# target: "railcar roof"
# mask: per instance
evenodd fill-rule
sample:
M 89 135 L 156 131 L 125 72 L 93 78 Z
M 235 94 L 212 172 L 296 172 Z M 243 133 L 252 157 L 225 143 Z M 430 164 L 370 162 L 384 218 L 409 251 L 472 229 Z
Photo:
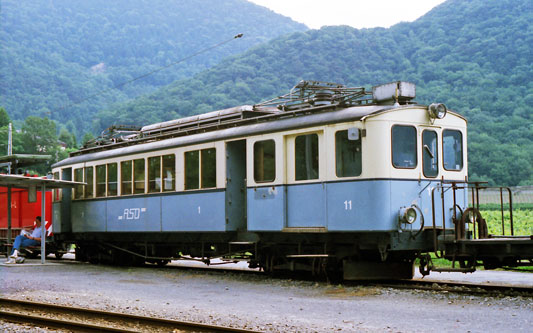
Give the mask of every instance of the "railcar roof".
M 347 121 L 355 121 L 381 112 L 415 106 L 415 105 L 398 106 L 388 105 L 370 105 L 339 108 L 334 105 L 329 105 L 323 107 L 272 114 L 266 114 L 259 117 L 247 119 L 243 125 L 190 134 L 186 132 L 182 135 L 163 139 L 155 139 L 151 141 L 140 141 L 132 140 L 99 147 L 92 151 L 88 150 L 77 155 L 72 156 L 53 165 L 53 168 L 67 165 L 140 153 L 190 145 L 220 140 L 224 140 L 236 138 L 302 128 Z

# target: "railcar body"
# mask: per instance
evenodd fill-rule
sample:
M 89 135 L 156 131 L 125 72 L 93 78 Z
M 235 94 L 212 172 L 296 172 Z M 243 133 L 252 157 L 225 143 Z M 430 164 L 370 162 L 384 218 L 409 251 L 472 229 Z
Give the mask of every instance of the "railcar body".
M 147 126 L 134 130 L 123 136 L 113 135 L 107 142 L 99 141 L 53 166 L 54 177 L 65 180 L 84 181 L 87 185 L 57 193 L 53 206 L 55 238 L 77 244 L 76 255 L 79 260 L 130 263 L 140 261 L 163 263 L 175 258 L 192 257 L 206 261 L 218 257 L 234 260 L 248 260 L 251 267 L 261 267 L 269 271 L 280 269 L 306 270 L 313 272 L 343 272 L 345 279 L 412 277 L 414 260 L 419 254 L 434 250 L 434 239 L 454 231 L 454 218 L 468 206 L 467 190 L 459 188 L 449 192 L 442 184 L 448 182 L 464 183 L 467 179 L 467 122 L 462 116 L 439 105 L 424 106 L 414 103 L 414 85 L 402 81 L 373 88 L 372 95 L 363 89 L 316 82 L 302 82 L 289 93 L 279 99 L 252 106 L 244 106 Z

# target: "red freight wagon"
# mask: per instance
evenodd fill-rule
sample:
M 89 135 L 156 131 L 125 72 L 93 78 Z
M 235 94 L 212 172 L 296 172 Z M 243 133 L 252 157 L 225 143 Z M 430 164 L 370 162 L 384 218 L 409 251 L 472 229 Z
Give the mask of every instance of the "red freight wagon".
M 11 226 L 13 230 L 12 235 L 15 236 L 19 234 L 21 228 L 28 227 L 32 227 L 36 216 L 41 216 L 41 192 L 37 190 L 37 200 L 33 203 L 28 203 L 28 191 L 25 189 L 11 188 L 11 211 L 12 217 L 11 222 Z M 0 238 L 7 238 L 7 229 L 8 225 L 7 214 L 8 214 L 7 210 L 8 192 L 6 187 L 0 187 Z M 46 226 L 51 225 L 52 219 L 52 191 L 46 191 Z

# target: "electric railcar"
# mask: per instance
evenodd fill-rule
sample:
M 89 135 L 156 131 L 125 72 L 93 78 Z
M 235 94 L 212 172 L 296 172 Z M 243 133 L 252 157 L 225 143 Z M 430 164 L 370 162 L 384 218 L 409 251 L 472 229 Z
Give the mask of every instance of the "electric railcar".
M 468 206 L 467 190 L 459 185 L 467 181 L 467 121 L 459 114 L 446 109 L 443 104 L 421 105 L 414 102 L 415 85 L 407 82 L 395 82 L 375 87 L 371 91 L 324 82 L 302 81 L 284 96 L 252 106 L 242 106 L 136 128 L 113 125 L 105 135 L 53 166 L 54 178 L 82 182 L 86 185 L 56 193 L 53 205 L 53 215 L 55 238 L 76 244 L 77 260 L 126 264 L 145 262 L 164 264 L 173 259 L 196 258 L 208 263 L 210 259 L 247 260 L 251 267 L 260 267 L 267 271 L 283 269 L 308 271 L 314 273 L 342 272 L 345 279 L 408 278 L 413 277 L 413 262 L 418 255 L 435 250 L 436 242 L 457 233 L 457 221 Z M 454 184 L 453 192 L 442 184 Z

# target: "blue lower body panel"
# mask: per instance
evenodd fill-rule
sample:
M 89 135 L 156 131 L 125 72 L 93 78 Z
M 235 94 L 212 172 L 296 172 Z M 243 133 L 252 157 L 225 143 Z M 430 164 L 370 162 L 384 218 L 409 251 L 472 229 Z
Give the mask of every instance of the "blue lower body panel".
M 354 181 L 253 188 L 248 188 L 247 197 L 248 231 L 280 231 L 285 228 L 308 228 L 325 227 L 329 231 L 349 231 L 354 232 L 377 231 L 416 231 L 423 227 L 433 226 L 431 192 L 440 182 L 410 180 L 370 180 L 366 181 Z M 415 204 L 424 217 L 419 216 L 412 225 L 400 224 L 399 213 L 402 207 L 410 207 Z M 453 191 L 449 190 L 444 193 L 445 201 L 444 218 L 447 228 L 453 228 L 452 219 Z M 442 204 L 440 190 L 435 190 L 435 216 L 436 226 L 442 226 Z M 455 202 L 463 209 L 467 202 L 463 191 L 458 190 Z
M 169 231 L 173 232 L 180 231 L 227 231 L 225 215 L 225 191 L 200 191 L 183 194 L 138 196 L 116 198 L 105 200 L 72 201 L 72 232 L 162 232 Z
M 164 196 L 161 203 L 162 209 L 162 231 L 226 231 L 225 206 L 225 191 L 217 192 L 203 192 L 175 195 Z

